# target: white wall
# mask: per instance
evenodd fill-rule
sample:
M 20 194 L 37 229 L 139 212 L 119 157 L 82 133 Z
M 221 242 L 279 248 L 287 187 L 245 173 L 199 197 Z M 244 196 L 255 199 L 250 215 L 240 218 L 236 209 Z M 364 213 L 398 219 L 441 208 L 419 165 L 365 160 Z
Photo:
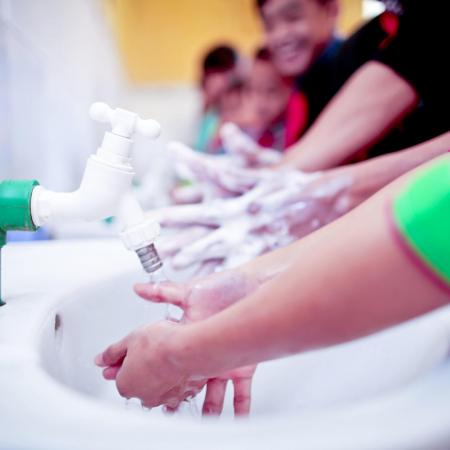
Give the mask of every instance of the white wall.
M 163 128 L 162 138 L 155 144 L 138 138 L 134 155 L 136 171 L 141 178 L 150 171 L 152 179 L 151 190 L 166 189 L 165 185 L 170 182 L 170 159 L 166 158 L 165 143 L 172 138 L 192 143 L 199 112 L 199 95 L 194 87 L 181 85 L 132 87 L 126 82 L 114 37 L 105 18 L 101 0 L 0 0 L 0 178 L 34 178 L 49 189 L 70 190 L 78 187 L 87 156 L 96 150 L 107 127 L 92 121 L 87 114 L 92 101 L 107 101 L 110 105 L 123 107 L 160 121 Z
M 157 143 L 150 143 L 143 139 L 136 137 L 135 142 L 134 156 L 136 172 L 140 178 L 148 171 L 168 173 L 162 166 L 164 163 L 171 164 L 170 158 L 166 158 L 166 143 L 171 140 L 179 140 L 191 145 L 195 140 L 195 133 L 201 109 L 201 105 L 199 93 L 194 87 L 186 85 L 169 85 L 165 86 L 128 87 L 123 98 L 123 107 L 138 113 L 143 117 L 158 120 L 162 127 L 162 134 Z M 168 180 L 161 180 L 162 184 Z
M 1 121 L 0 158 L 0 178 L 36 178 L 47 187 L 55 189 L 69 189 L 77 186 L 88 154 L 96 149 L 102 129 L 88 118 L 88 110 L 91 102 L 100 99 L 116 104 L 120 99 L 123 86 L 120 64 L 112 35 L 105 21 L 99 0 L 0 0 L 0 115 Z

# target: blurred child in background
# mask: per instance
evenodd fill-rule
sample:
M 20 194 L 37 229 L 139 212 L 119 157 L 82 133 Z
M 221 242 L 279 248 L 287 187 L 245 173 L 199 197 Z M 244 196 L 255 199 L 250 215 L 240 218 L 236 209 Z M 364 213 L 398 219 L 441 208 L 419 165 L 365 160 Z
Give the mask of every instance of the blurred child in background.
M 202 61 L 201 88 L 203 100 L 203 113 L 194 147 L 199 151 L 209 153 L 215 153 L 219 152 L 216 138 L 220 124 L 222 120 L 230 120 L 241 105 L 241 94 L 243 82 L 243 67 L 238 53 L 233 47 L 225 45 L 220 45 L 209 50 Z
M 286 147 L 285 134 L 285 118 L 287 105 L 292 91 L 291 83 L 282 76 L 274 65 L 270 53 L 267 48 L 260 48 L 256 53 L 252 63 L 246 87 L 246 95 L 243 107 L 243 117 L 235 122 L 246 130 L 263 147 L 269 147 L 281 151 Z

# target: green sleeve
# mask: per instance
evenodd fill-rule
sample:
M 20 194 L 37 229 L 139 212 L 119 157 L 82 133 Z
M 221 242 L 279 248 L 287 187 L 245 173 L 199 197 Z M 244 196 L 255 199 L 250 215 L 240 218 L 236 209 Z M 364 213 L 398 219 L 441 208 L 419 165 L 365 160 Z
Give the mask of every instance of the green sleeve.
M 435 275 L 448 286 L 450 286 L 450 156 L 447 156 L 416 176 L 399 196 L 394 200 L 393 211 L 395 224 L 403 239 L 413 252 L 427 267 Z

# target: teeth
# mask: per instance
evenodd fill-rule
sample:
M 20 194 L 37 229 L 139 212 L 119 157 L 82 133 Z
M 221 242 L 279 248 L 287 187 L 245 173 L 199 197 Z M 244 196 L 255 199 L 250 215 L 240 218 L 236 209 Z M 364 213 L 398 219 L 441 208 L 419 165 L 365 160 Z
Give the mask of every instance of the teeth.
M 285 57 L 289 57 L 293 55 L 297 52 L 297 47 L 295 44 L 289 43 L 285 43 L 287 44 L 282 44 L 278 47 L 278 51 L 281 56 Z

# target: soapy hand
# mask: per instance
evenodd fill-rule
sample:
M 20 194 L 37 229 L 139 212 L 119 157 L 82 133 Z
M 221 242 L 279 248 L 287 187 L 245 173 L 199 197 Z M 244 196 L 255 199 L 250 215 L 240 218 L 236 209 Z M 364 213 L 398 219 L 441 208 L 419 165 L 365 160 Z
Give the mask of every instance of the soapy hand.
M 243 167 L 260 167 L 269 166 L 277 163 L 281 160 L 282 154 L 278 151 L 271 149 L 262 147 L 236 125 L 232 123 L 225 123 L 220 130 L 220 135 L 223 146 L 227 153 L 232 156 L 234 161 Z
M 158 284 L 139 284 L 135 286 L 135 292 L 143 298 L 153 302 L 172 304 L 182 309 L 184 313 L 181 322 L 185 324 L 203 320 L 230 306 L 258 288 L 261 282 L 254 277 L 250 277 L 235 270 L 215 274 L 186 283 L 179 284 L 167 282 Z M 251 383 L 256 365 L 237 369 L 208 380 L 205 399 L 202 410 L 204 415 L 219 415 L 222 411 L 227 384 L 230 379 L 234 387 L 234 410 L 236 415 L 247 415 L 250 409 L 251 391 Z M 184 396 L 180 395 L 177 400 L 182 401 Z M 187 390 L 180 389 L 179 394 Z M 192 390 L 192 385 L 186 384 Z M 199 387 L 196 383 L 193 387 Z
M 176 168 L 181 177 L 202 184 L 205 190 L 211 192 L 205 192 L 205 198 L 228 197 L 243 194 L 263 180 L 267 180 L 276 177 L 275 171 L 268 169 L 255 169 L 239 167 L 231 157 L 226 155 L 220 155 L 216 156 L 201 154 L 193 150 L 187 146 L 179 142 L 171 142 L 168 147 L 169 152 L 172 154 L 176 163 Z
M 213 260 L 223 268 L 231 268 L 244 263 L 263 253 L 288 244 L 337 218 L 348 210 L 346 195 L 351 182 L 347 177 L 331 175 L 327 173 L 307 175 L 296 171 L 286 171 L 277 178 L 259 184 L 242 196 L 230 199 L 217 199 L 207 204 L 191 205 L 172 207 L 150 213 L 153 218 L 161 223 L 164 228 L 171 227 L 177 229 L 172 238 L 160 243 L 159 247 L 163 254 L 170 254 L 173 267 L 179 269 Z M 180 242 L 184 236 L 183 244 L 177 247 L 175 240 Z M 170 252 L 165 249 L 170 246 Z

